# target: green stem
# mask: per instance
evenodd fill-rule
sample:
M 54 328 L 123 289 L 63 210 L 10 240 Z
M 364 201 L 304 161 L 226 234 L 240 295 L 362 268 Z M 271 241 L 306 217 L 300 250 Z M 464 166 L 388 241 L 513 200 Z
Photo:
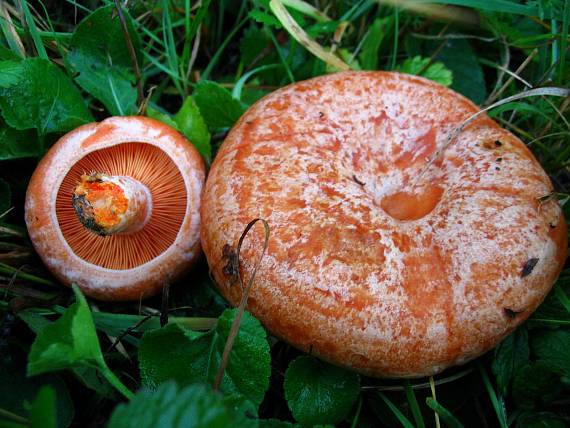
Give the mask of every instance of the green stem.
M 107 381 L 114 387 L 125 397 L 130 400 L 134 397 L 134 393 L 128 389 L 110 369 L 105 365 L 104 367 L 100 367 L 100 371 Z
M 21 416 L 2 408 L 0 408 L 0 416 L 13 421 L 17 423 L 22 424 L 28 425 L 29 421 L 25 418 Z

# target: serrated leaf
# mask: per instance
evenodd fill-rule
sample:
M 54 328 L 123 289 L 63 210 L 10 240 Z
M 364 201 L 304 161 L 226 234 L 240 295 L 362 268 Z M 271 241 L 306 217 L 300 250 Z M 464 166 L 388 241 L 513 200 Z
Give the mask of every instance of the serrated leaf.
M 538 357 L 540 362 L 544 363 L 554 372 L 562 376 L 570 376 L 570 331 L 560 330 L 550 331 L 534 336 L 532 343 L 534 352 Z
M 169 382 L 162 385 L 155 391 L 144 389 L 138 392 L 128 404 L 121 404 L 115 409 L 110 419 L 108 428 L 153 428 L 158 427 L 181 428 L 225 428 L 229 427 L 240 428 L 257 427 L 256 420 L 244 420 L 225 405 L 223 398 L 208 387 L 203 385 L 192 385 L 181 389 L 173 382 Z
M 98 9 L 82 20 L 72 37 L 69 51 L 65 58 L 66 63 L 77 75 L 74 79 L 81 87 L 103 103 L 112 115 L 128 115 L 136 113 L 137 92 L 135 86 L 135 78 L 132 66 L 132 62 L 121 25 L 114 4 Z M 126 10 L 123 10 L 124 15 L 137 58 L 141 58 L 140 49 L 140 41 L 137 33 Z
M 30 58 L 21 61 L 20 78 L 16 83 L 4 88 L 0 88 L 0 105 L 6 123 L 15 129 L 22 130 L 36 128 L 40 134 L 46 134 L 52 132 L 66 132 L 88 122 L 92 122 L 93 118 L 87 109 L 79 91 L 68 77 L 56 66 L 49 61 L 37 58 Z
M 492 368 L 497 380 L 497 385 L 501 393 L 505 396 L 512 378 L 518 369 L 529 363 L 529 352 L 528 333 L 525 328 L 520 328 L 508 336 L 495 349 L 495 353 Z
M 308 356 L 302 356 L 291 362 L 285 374 L 284 388 L 287 401 L 295 419 L 304 425 L 327 424 L 335 424 L 343 420 L 351 409 L 358 396 L 360 388 L 360 379 L 357 374 L 325 363 Z
M 6 211 L 11 207 L 11 193 L 10 188 L 7 182 L 1 178 L 0 179 L 0 215 L 4 213 Z
M 418 75 L 426 78 L 441 84 L 441 85 L 448 86 L 452 84 L 453 80 L 452 72 L 445 67 L 443 63 L 437 62 L 430 64 L 430 58 L 422 58 L 420 55 L 406 60 L 395 69 L 398 71 L 409 74 Z
M 28 374 L 33 375 L 58 370 L 83 366 L 103 366 L 104 362 L 90 310 L 85 299 L 75 285 L 74 290 L 77 301 L 67 309 L 63 315 L 55 322 L 44 327 L 38 334 L 30 350 L 28 362 Z
M 218 369 L 223 351 L 236 310 L 225 310 L 220 317 L 215 330 L 207 333 L 201 333 L 185 330 L 176 325 L 168 325 L 164 328 L 148 332 L 144 336 L 139 347 L 139 360 L 141 377 L 145 385 L 155 388 L 165 381 L 173 379 L 182 386 L 197 382 L 211 383 L 214 379 Z M 227 393 L 239 393 L 252 402 L 256 407 L 260 404 L 269 385 L 270 365 L 269 347 L 265 331 L 257 319 L 246 312 L 242 318 L 239 332 L 231 352 L 229 362 L 220 388 Z
M 558 377 L 554 374 L 546 364 L 538 362 L 539 363 L 530 363 L 522 367 L 517 371 L 513 380 L 512 389 L 512 394 L 515 401 L 519 406 L 527 408 L 535 407 L 536 403 L 543 401 L 547 402 L 549 398 L 557 394 L 560 389 Z
M 203 118 L 210 129 L 230 128 L 241 116 L 245 110 L 244 106 L 237 100 L 232 97 L 230 92 L 215 82 L 209 81 L 201 81 L 196 86 L 193 96 L 194 100 L 198 107 Z
M 177 125 L 179 130 L 189 139 L 194 146 L 207 162 L 210 162 L 212 153 L 210 141 L 210 133 L 197 105 L 192 97 L 190 96 L 185 99 L 181 108 L 174 117 L 174 121 Z
M 6 125 L 3 120 L 0 119 L 0 161 L 14 159 L 29 157 L 39 157 L 42 153 L 43 150 L 41 142 L 36 133 L 32 130 L 18 131 Z

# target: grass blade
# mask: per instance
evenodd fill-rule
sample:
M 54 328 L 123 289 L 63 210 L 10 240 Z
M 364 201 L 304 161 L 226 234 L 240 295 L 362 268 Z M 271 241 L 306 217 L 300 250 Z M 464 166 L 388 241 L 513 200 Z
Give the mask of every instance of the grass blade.
M 322 46 L 312 39 L 306 33 L 293 18 L 286 9 L 280 0 L 271 0 L 269 5 L 271 10 L 284 27 L 295 40 L 296 40 L 314 55 L 329 65 L 339 70 L 345 71 L 350 70 L 350 66 L 333 54 L 325 50 Z
M 501 428 L 508 428 L 506 412 L 504 402 L 501 396 L 497 396 L 495 391 L 483 366 L 479 362 L 478 367 L 480 372 L 483 378 L 484 383 L 488 393 L 494 409 L 497 415 Z
M 406 396 L 416 424 L 416 427 L 421 428 L 425 428 L 425 425 L 422 414 L 420 410 L 419 405 L 412 387 L 410 383 L 407 379 L 405 383 L 406 392 Z
M 382 393 L 381 392 L 377 392 L 377 394 L 384 402 L 387 405 L 394 415 L 397 418 L 404 428 L 414 428 L 414 426 L 398 408 Z
M 24 15 L 24 19 L 31 37 L 34 43 L 34 46 L 39 57 L 44 59 L 49 60 L 48 56 L 40 36 L 39 31 L 36 25 L 33 17 L 31 13 L 26 0 L 21 0 L 21 5 L 22 11 Z
M 453 428 L 463 428 L 463 424 L 448 410 L 440 404 L 432 397 L 428 397 L 426 400 L 426 404 L 438 414 L 448 427 Z

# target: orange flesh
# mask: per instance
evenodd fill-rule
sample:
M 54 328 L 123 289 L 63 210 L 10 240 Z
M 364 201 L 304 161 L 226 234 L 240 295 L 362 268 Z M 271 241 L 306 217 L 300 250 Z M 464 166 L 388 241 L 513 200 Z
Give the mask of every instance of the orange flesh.
M 186 214 L 187 196 L 184 180 L 178 168 L 166 153 L 153 145 L 142 143 L 123 143 L 108 148 L 89 153 L 71 168 L 60 186 L 56 201 L 56 213 L 63 236 L 75 254 L 87 262 L 110 269 L 131 269 L 147 262 L 160 255 L 174 243 Z M 111 176 L 128 176 L 138 181 L 149 189 L 152 197 L 152 212 L 148 221 L 142 229 L 130 234 L 118 234 L 106 236 L 100 236 L 91 232 L 80 222 L 70 200 L 82 175 L 94 171 Z
M 382 199 L 381 204 L 382 209 L 394 219 L 403 221 L 408 220 L 417 220 L 429 214 L 435 207 L 438 203 L 444 190 L 437 186 L 431 186 L 416 194 L 404 191 L 397 192 L 391 195 L 386 196 Z
M 115 183 L 109 182 L 92 181 L 88 175 L 82 175 L 80 184 L 76 188 L 74 192 L 76 196 L 84 196 L 93 208 L 93 215 L 95 223 L 104 228 L 111 228 L 121 222 L 122 215 L 128 210 L 129 202 L 124 193 L 123 189 Z

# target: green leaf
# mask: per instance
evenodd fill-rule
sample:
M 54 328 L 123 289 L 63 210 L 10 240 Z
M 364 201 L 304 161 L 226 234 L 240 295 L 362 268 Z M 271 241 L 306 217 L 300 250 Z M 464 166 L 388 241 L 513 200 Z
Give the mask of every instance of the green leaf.
M 32 403 L 30 414 L 31 424 L 31 428 L 57 428 L 57 421 L 56 394 L 55 390 L 48 386 L 43 386 L 39 391 L 36 397 Z
M 517 330 L 506 338 L 495 349 L 494 359 L 492 369 L 496 377 L 499 390 L 504 397 L 507 394 L 508 388 L 512 378 L 517 370 L 529 362 L 529 353 L 528 332 L 524 327 Z
M 94 121 L 86 107 L 79 91 L 68 77 L 56 66 L 50 62 L 39 58 L 30 58 L 21 62 L 20 79 L 6 88 L 0 88 L 0 105 L 6 123 L 12 127 L 21 130 L 36 128 L 41 135 L 53 132 L 66 132 L 83 124 Z
M 209 81 L 201 81 L 196 86 L 193 98 L 198 107 L 203 118 L 210 129 L 230 128 L 241 116 L 245 110 L 244 106 L 237 100 L 232 97 L 230 92 L 215 82 Z
M 174 121 L 178 125 L 178 129 L 187 137 L 207 162 L 210 162 L 212 153 L 210 141 L 210 135 L 205 121 L 200 112 L 200 111 L 193 98 L 190 96 L 185 99 L 181 108 L 174 117 Z
M 132 396 L 130 392 L 109 369 L 102 355 L 92 316 L 86 301 L 76 284 L 73 288 L 77 302 L 70 306 L 58 320 L 41 328 L 30 350 L 28 361 L 28 375 L 30 376 L 51 371 L 66 369 L 96 369 L 120 392 L 128 398 Z
M 144 385 L 154 388 L 172 378 L 182 386 L 197 382 L 212 382 L 216 375 L 223 351 L 236 310 L 225 310 L 220 317 L 215 330 L 207 333 L 198 333 L 183 329 L 177 325 L 168 325 L 163 328 L 145 333 L 139 347 L 139 360 L 141 376 Z M 256 407 L 260 404 L 269 385 L 270 365 L 269 347 L 265 331 L 257 319 L 246 312 L 242 318 L 239 332 L 231 352 L 229 362 L 220 388 L 227 393 L 239 393 L 252 402 Z
M 327 424 L 335 424 L 343 420 L 347 415 L 357 398 L 360 390 L 360 377 L 356 374 L 320 361 L 308 356 L 301 356 L 290 363 L 285 375 L 284 387 L 286 399 L 295 419 L 304 425 Z
M 29 157 L 37 157 L 41 156 L 43 150 L 41 142 L 35 131 L 31 130 L 19 131 L 7 126 L 0 117 L 0 161 L 14 159 Z
M 28 363 L 28 375 L 34 375 L 46 372 L 83 366 L 101 366 L 105 364 L 103 359 L 90 310 L 84 297 L 79 291 L 77 287 L 73 287 L 77 301 L 67 309 L 65 313 L 55 322 L 46 326 L 41 330 L 31 348 Z
M 559 378 L 552 372 L 547 364 L 538 362 L 528 364 L 522 367 L 516 373 L 512 385 L 512 395 L 516 403 L 520 406 L 526 408 L 532 408 L 538 403 L 543 402 L 547 402 L 560 391 L 560 385 Z
M 450 86 L 453 81 L 453 76 L 451 71 L 445 67 L 443 63 L 437 62 L 430 64 L 430 58 L 423 58 L 420 56 L 416 56 L 403 61 L 405 62 L 395 69 L 403 73 L 419 75 L 445 86 Z
M 148 106 L 146 110 L 146 115 L 153 119 L 158 120 L 175 129 L 180 131 L 179 127 L 172 117 L 167 113 L 158 110 L 150 106 Z
M 376 19 L 371 25 L 367 35 L 362 44 L 362 49 L 359 55 L 360 64 L 363 70 L 376 70 L 378 67 L 378 57 L 380 46 L 385 36 L 390 30 L 393 23 L 393 15 L 390 16 Z
M 258 9 L 256 10 L 252 10 L 249 14 L 250 17 L 257 22 L 269 26 L 267 27 L 272 27 L 276 29 L 280 29 L 283 28 L 282 24 L 273 16 Z
M 539 360 L 547 366 L 554 372 L 562 376 L 570 376 L 570 331 L 559 330 L 545 332 L 540 335 L 536 335 L 533 339 L 532 343 L 534 352 L 538 356 Z
M 10 188 L 7 182 L 1 178 L 0 179 L 0 215 L 1 215 L 11 207 L 11 193 Z
M 485 99 L 487 95 L 484 76 L 476 55 L 468 42 L 464 39 L 451 39 L 446 41 L 446 45 L 436 57 L 436 59 L 442 62 L 453 74 L 453 81 L 451 88 L 462 94 L 477 104 L 481 104 Z M 437 49 L 438 44 L 432 44 L 433 50 Z
M 257 427 L 256 420 L 244 420 L 225 405 L 223 398 L 208 387 L 203 385 L 192 385 L 181 389 L 173 382 L 168 382 L 159 387 L 156 391 L 145 389 L 139 391 L 129 403 L 117 406 L 110 419 L 108 428 L 153 428 L 158 427 L 181 428 L 240 428 Z
M 20 81 L 22 73 L 23 64 L 19 61 L 13 61 L 10 60 L 6 61 L 0 61 L 0 88 L 8 88 L 16 84 Z
M 136 82 L 131 59 L 124 35 L 123 30 L 114 5 L 109 5 L 96 10 L 83 20 L 77 28 L 71 40 L 69 52 L 65 59 L 66 63 L 78 75 L 74 78 L 81 87 L 103 103 L 112 115 L 128 115 L 136 113 L 137 109 L 136 103 L 137 97 Z M 140 58 L 140 40 L 133 26 L 131 19 L 126 10 L 123 10 L 129 32 L 137 57 Z

